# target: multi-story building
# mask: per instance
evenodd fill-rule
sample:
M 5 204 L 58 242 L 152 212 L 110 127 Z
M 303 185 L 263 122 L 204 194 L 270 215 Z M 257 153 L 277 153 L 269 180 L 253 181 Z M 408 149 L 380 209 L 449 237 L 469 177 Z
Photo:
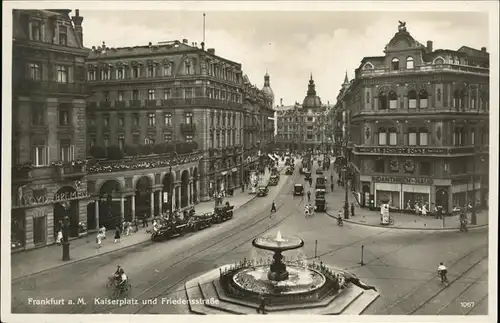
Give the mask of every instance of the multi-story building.
M 86 151 L 85 85 L 84 60 L 88 53 L 82 46 L 82 19 L 77 9 L 73 17 L 68 16 L 72 10 L 13 10 L 13 47 L 12 130 L 12 249 L 29 249 L 38 246 L 52 243 L 64 217 L 69 216 L 70 236 L 79 236 L 79 222 L 87 222 L 87 212 L 88 196 L 85 159 Z
M 328 105 L 323 105 L 320 98 L 316 93 L 314 80 L 311 74 L 308 86 L 307 94 L 303 101 L 302 105 L 295 103 L 295 105 L 290 107 L 278 106 L 276 110 L 277 127 L 276 142 L 277 146 L 283 149 L 301 150 L 305 149 L 310 150 L 317 150 L 332 144 L 328 138 L 328 133 L 326 129 L 327 123 L 327 109 Z
M 97 158 L 106 157 L 109 161 L 99 163 L 99 167 L 90 167 L 89 183 L 96 197 L 107 197 L 101 206 L 97 200 L 94 213 L 103 215 L 110 219 L 119 216 L 132 219 L 137 215 L 153 215 L 165 210 L 188 207 L 197 202 L 209 199 L 215 191 L 240 186 L 244 165 L 256 161 L 251 158 L 247 161 L 245 153 L 254 155 L 258 150 L 258 141 L 265 145 L 269 131 L 266 123 L 255 123 L 270 106 L 269 99 L 262 92 L 249 86 L 242 76 L 241 65 L 216 55 L 214 50 L 183 40 L 134 47 L 110 48 L 105 45 L 93 47 L 87 60 L 87 79 L 92 92 L 87 111 L 88 121 L 88 144 L 90 154 Z
M 403 208 L 416 202 L 421 202 L 445 207 L 449 210 L 454 205 L 462 205 L 474 199 L 486 207 L 488 198 L 489 92 L 489 55 L 484 47 L 478 50 L 464 46 L 457 50 L 434 50 L 432 40 L 425 46 L 414 39 L 402 24 L 384 49 L 385 56 L 365 57 L 355 72 L 355 78 L 342 90 L 340 103 L 346 112 L 347 138 L 351 145 L 350 158 L 353 174 L 353 189 L 360 193 L 362 204 L 373 198 L 376 204 L 385 199 L 395 208 Z

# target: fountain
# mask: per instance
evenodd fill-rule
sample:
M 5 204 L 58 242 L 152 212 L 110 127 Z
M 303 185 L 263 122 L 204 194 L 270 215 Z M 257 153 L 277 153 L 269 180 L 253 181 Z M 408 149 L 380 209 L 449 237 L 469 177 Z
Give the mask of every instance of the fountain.
M 271 312 L 278 312 L 289 311 L 299 314 L 359 314 L 380 295 L 376 292 L 364 290 L 356 285 L 346 283 L 349 273 L 330 267 L 322 262 L 318 263 L 309 263 L 303 259 L 284 259 L 283 252 L 300 248 L 304 246 L 304 241 L 300 238 L 289 236 L 282 236 L 279 230 L 275 237 L 263 236 L 253 239 L 252 244 L 255 248 L 274 252 L 271 260 L 259 258 L 241 261 L 218 268 L 185 283 L 188 298 L 196 299 L 203 298 L 207 300 L 212 298 L 219 299 L 218 303 L 211 302 L 190 304 L 190 312 L 200 314 L 225 314 L 229 313 L 238 314 L 254 314 L 262 296 L 271 304 L 265 307 Z

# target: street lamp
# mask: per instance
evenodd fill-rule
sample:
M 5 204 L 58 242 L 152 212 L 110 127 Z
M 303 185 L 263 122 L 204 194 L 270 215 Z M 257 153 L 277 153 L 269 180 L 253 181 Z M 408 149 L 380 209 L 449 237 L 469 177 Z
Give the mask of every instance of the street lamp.
M 62 260 L 65 261 L 69 261 L 70 259 L 70 253 L 69 232 L 69 227 L 70 221 L 69 216 L 65 215 L 63 225 L 63 241 L 62 245 L 63 249 Z M 70 209 L 71 205 L 69 201 L 65 201 L 60 204 L 65 209 L 65 213 Z
M 348 166 L 349 166 L 348 162 L 348 158 L 347 141 L 345 141 L 344 152 L 344 159 L 345 163 L 344 170 L 344 178 L 345 194 L 344 213 L 344 217 L 345 219 L 349 219 L 349 209 L 348 190 Z
M 474 155 L 473 158 L 473 173 L 472 177 L 473 185 L 473 189 L 472 187 L 473 193 L 472 207 L 471 214 L 471 225 L 476 225 L 477 223 L 476 204 L 476 190 L 475 186 L 476 178 L 476 155 Z M 484 158 L 482 155 L 480 158 L 480 162 L 484 162 Z
M 169 167 L 170 185 L 168 195 L 169 193 L 170 199 L 170 206 L 169 204 L 170 212 L 170 217 L 173 213 L 173 198 L 174 200 L 173 193 L 173 188 L 174 186 L 172 172 L 172 166 L 169 166 Z

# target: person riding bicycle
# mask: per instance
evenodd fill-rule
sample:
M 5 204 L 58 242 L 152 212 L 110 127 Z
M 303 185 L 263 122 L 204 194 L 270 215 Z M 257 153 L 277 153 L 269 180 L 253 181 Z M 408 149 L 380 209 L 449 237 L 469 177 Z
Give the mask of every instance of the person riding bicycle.
M 438 267 L 438 273 L 440 277 L 442 282 L 447 282 L 448 280 L 446 274 L 447 276 L 447 267 L 442 263 L 444 262 L 440 262 L 440 265 Z

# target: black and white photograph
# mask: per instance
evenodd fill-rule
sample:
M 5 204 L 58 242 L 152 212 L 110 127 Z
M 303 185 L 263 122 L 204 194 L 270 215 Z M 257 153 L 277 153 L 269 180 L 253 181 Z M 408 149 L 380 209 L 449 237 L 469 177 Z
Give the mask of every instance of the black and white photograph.
M 498 166 L 498 3 L 494 1 L 345 1 L 230 1 L 224 2 L 6 1 L 3 9 L 2 164 L 2 322 L 193 322 L 234 322 L 234 316 L 245 322 L 363 322 L 378 321 L 445 322 L 497 322 Z

